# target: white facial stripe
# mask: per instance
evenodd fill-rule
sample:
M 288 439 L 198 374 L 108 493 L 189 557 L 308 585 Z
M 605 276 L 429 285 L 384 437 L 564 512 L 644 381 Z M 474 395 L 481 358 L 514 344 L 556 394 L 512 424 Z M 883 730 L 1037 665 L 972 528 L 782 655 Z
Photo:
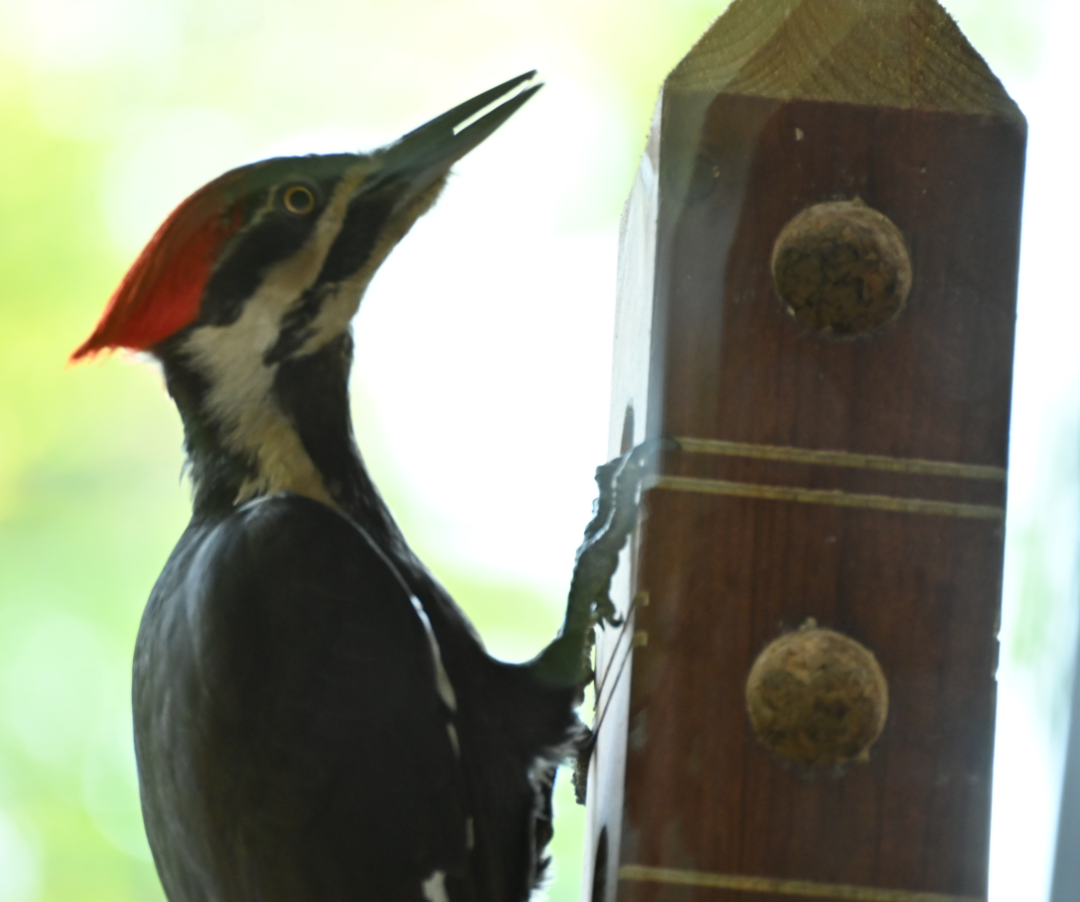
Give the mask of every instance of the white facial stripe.
M 350 198 L 371 171 L 371 164 L 365 160 L 354 167 L 340 180 L 307 241 L 297 253 L 271 268 L 235 323 L 224 326 L 207 326 L 194 330 L 185 348 L 193 363 L 207 376 L 210 388 L 206 402 L 208 411 L 224 428 L 224 440 L 233 451 L 256 458 L 259 474 L 241 487 L 236 504 L 264 494 L 290 490 L 332 504 L 329 492 L 288 419 L 275 404 L 271 393 L 277 365 L 265 366 L 264 355 L 278 341 L 284 316 L 295 302 L 317 278 L 326 255 L 341 230 Z
M 255 294 L 246 303 L 239 319 L 227 326 L 206 326 L 194 330 L 185 348 L 193 363 L 205 374 L 211 387 L 205 402 L 209 414 L 223 427 L 224 440 L 232 451 L 255 458 L 258 474 L 242 486 L 235 503 L 282 491 L 296 492 L 333 505 L 333 499 L 289 420 L 276 405 L 272 392 L 277 366 L 264 364 L 265 355 L 280 338 L 284 317 L 316 281 L 328 253 L 341 232 L 351 198 L 379 164 L 367 158 L 354 165 L 337 184 L 309 238 L 298 252 L 270 268 Z M 312 334 L 294 356 L 309 355 L 347 330 L 365 288 L 382 262 L 415 221 L 433 204 L 446 182 L 445 175 L 392 212 L 364 266 L 326 295 L 311 326 Z M 439 693 L 453 710 L 453 692 L 435 648 Z
M 252 346 L 267 346 L 276 340 L 276 332 L 265 313 L 249 305 L 239 322 L 229 327 L 209 327 L 195 331 L 187 347 L 193 359 L 207 376 L 210 387 L 206 401 L 209 412 L 224 428 L 224 440 L 233 451 L 253 456 L 257 461 L 258 476 L 241 487 L 236 500 L 237 505 L 259 495 L 288 490 L 297 492 L 330 503 L 330 496 L 291 424 L 272 400 L 271 393 L 276 367 L 262 366 L 262 353 L 252 353 Z
M 297 353 L 300 355 L 312 353 L 345 330 L 356 313 L 363 293 L 380 265 L 417 219 L 431 207 L 445 186 L 446 179 L 444 175 L 401 208 L 393 211 L 364 265 L 352 276 L 336 285 L 336 290 L 323 301 L 318 314 L 312 325 L 312 334 Z

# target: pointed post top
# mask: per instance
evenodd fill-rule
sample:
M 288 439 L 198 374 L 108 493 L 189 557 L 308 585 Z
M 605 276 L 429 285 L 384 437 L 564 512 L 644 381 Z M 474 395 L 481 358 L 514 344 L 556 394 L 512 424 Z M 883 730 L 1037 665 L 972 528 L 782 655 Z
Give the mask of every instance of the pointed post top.
M 796 99 L 995 116 L 1024 122 L 1020 110 L 947 12 L 934 0 L 735 0 L 670 74 L 665 87 L 669 90 L 735 94 L 788 100 Z

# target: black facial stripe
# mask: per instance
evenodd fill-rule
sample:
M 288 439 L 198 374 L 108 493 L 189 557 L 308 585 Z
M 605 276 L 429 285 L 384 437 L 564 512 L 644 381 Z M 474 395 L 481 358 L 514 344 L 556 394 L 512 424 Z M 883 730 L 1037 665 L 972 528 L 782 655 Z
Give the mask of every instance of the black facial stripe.
M 278 339 L 273 346 L 264 356 L 264 364 L 270 366 L 280 362 L 299 349 L 313 333 L 312 325 L 320 310 L 325 299 L 334 289 L 334 284 L 323 283 L 314 285 L 305 291 L 299 303 L 291 308 L 283 318 L 281 331 Z
M 318 220 L 321 210 L 309 216 L 299 217 L 271 213 L 237 235 L 227 249 L 223 260 L 212 273 L 207 283 L 200 312 L 199 324 L 221 326 L 231 324 L 238 319 L 248 298 L 256 292 L 269 268 L 297 252 L 309 238 Z M 269 192 L 262 192 L 262 200 L 264 205 Z
M 347 388 L 347 378 L 351 362 L 352 340 L 346 333 L 311 355 L 283 362 L 275 375 L 273 390 L 277 404 L 293 424 L 314 464 L 324 474 L 348 473 L 347 459 L 350 452 L 351 428 Z
M 369 258 L 381 231 L 392 210 L 395 199 L 393 193 L 381 191 L 377 194 L 364 193 L 350 202 L 342 227 L 328 253 L 315 284 L 316 286 L 343 281 L 356 273 Z
M 287 313 L 282 322 L 282 329 L 278 340 L 263 358 L 266 365 L 280 363 L 300 348 L 312 334 L 312 325 L 327 297 L 333 293 L 339 283 L 352 276 L 361 269 L 370 256 L 385 221 L 392 209 L 394 198 L 381 192 L 376 196 L 361 195 L 349 204 L 342 227 L 329 251 L 316 281 Z
M 239 200 L 239 214 L 245 225 L 226 246 L 205 287 L 198 325 L 230 325 L 239 318 L 245 303 L 258 288 L 270 267 L 296 253 L 308 239 L 343 173 L 361 157 L 349 154 L 274 159 L 252 167 L 251 176 Z M 310 186 L 316 198 L 316 206 L 308 213 L 301 215 L 288 213 L 279 194 L 292 184 L 305 184 Z M 271 209 L 266 210 L 272 194 L 274 199 Z

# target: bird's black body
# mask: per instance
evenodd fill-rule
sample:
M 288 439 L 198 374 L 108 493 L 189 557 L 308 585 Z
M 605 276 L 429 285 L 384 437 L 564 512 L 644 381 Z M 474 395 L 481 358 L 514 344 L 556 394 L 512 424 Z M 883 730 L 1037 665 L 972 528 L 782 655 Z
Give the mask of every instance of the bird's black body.
M 538 847 L 550 830 L 545 821 L 552 767 L 575 732 L 571 690 L 539 687 L 526 670 L 488 659 L 443 591 L 414 563 L 391 560 L 355 522 L 317 502 L 291 494 L 255 502 L 223 519 L 189 526 L 152 596 L 139 637 L 135 666 L 136 729 L 147 825 L 161 874 L 171 900 L 423 900 L 422 883 L 441 870 L 450 899 L 524 899 L 536 878 Z M 428 614 L 453 695 L 453 708 L 440 696 L 431 645 L 413 596 Z
M 602 499 L 578 557 L 563 631 L 535 661 L 515 666 L 490 658 L 463 613 L 411 552 L 367 473 L 352 435 L 347 386 L 353 348 L 348 324 L 376 267 L 440 191 L 449 165 L 492 131 L 532 93 L 528 90 L 463 130 L 458 124 L 523 81 L 522 77 L 470 101 L 377 154 L 281 158 L 230 172 L 191 197 L 164 225 L 125 279 L 98 329 L 77 355 L 113 346 L 142 347 L 158 358 L 183 421 L 194 498 L 192 519 L 151 594 L 137 639 L 133 691 L 136 747 L 145 822 L 158 871 L 170 902 L 524 902 L 540 878 L 551 833 L 551 788 L 556 766 L 587 733 L 574 712 L 589 671 L 585 659 L 591 627 L 613 615 L 606 593 L 620 548 L 633 525 L 643 456 L 639 451 L 598 471 Z
M 232 507 L 244 464 L 221 466 L 218 483 L 204 476 L 193 519 L 154 589 L 139 632 L 134 671 L 136 738 L 148 833 L 169 899 L 194 900 L 424 900 L 422 882 L 442 871 L 449 900 L 523 900 L 539 877 L 542 849 L 548 838 L 552 772 L 582 729 L 573 711 L 579 688 L 542 682 L 529 667 L 499 662 L 486 654 L 464 615 L 409 549 L 371 482 L 347 430 L 347 366 L 350 340 L 345 336 L 299 364 L 279 371 L 282 401 L 329 480 L 341 486 L 342 509 L 287 492 Z M 192 468 L 204 470 L 228 456 L 213 444 L 213 430 L 203 424 L 188 430 Z M 202 406 L 169 379 L 187 423 Z M 190 377 L 163 349 L 167 376 Z M 438 693 L 440 662 L 452 693 L 452 705 Z

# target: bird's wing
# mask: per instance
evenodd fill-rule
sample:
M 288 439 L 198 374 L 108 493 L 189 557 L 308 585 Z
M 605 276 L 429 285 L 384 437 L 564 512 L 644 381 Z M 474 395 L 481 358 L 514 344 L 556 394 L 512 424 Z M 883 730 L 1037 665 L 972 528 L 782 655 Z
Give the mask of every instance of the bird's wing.
M 240 836 L 248 868 L 270 876 L 278 890 L 300 873 L 300 881 L 281 898 L 394 898 L 440 899 L 442 875 L 462 872 L 468 855 L 470 825 L 454 722 L 455 702 L 428 621 L 390 562 L 358 527 L 330 508 L 301 496 L 281 495 L 241 509 L 208 532 L 191 558 L 182 583 L 194 675 L 205 710 L 201 719 L 215 721 L 199 754 L 227 775 L 213 781 L 225 788 L 218 801 L 220 829 Z M 264 887 L 262 898 L 277 899 L 279 894 Z

